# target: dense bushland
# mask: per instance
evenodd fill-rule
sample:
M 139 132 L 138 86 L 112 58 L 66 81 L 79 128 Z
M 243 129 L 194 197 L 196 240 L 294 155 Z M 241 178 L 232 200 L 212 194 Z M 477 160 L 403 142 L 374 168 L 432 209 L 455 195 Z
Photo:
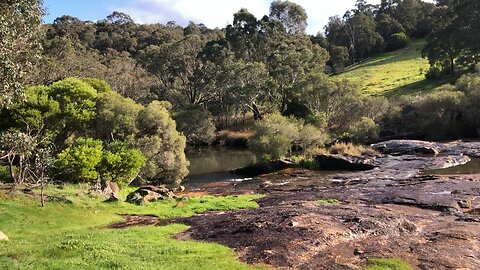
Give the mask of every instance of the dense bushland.
M 73 78 L 68 78 L 47 86 L 34 86 L 26 89 L 26 100 L 16 100 L 9 109 L 3 109 L 1 127 L 4 132 L 0 135 L 2 152 L 6 154 L 12 178 L 18 183 L 40 177 L 35 171 L 34 157 L 42 152 L 54 160 L 42 173 L 43 177 L 56 180 L 79 182 L 113 181 L 123 185 L 140 176 L 151 182 L 178 185 L 187 174 L 187 161 L 184 153 L 185 145 L 185 137 L 176 130 L 176 125 L 169 112 L 170 104 L 154 101 L 145 107 L 113 91 L 105 82 L 91 79 L 84 81 Z

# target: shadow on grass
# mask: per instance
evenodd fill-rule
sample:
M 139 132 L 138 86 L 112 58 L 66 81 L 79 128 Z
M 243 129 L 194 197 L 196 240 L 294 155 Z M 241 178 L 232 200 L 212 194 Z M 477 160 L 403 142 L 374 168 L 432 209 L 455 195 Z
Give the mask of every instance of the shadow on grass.
M 408 95 L 423 94 L 427 94 L 431 92 L 437 88 L 450 82 L 450 79 L 434 80 L 429 79 L 425 79 L 420 81 L 415 82 L 395 88 L 382 94 L 388 98 L 397 98 L 401 96 Z
M 408 47 L 404 48 L 391 52 L 384 53 L 379 55 L 372 58 L 369 58 L 348 68 L 345 72 L 346 73 L 353 71 L 360 68 L 365 68 L 404 61 L 412 60 L 420 57 L 421 53 L 420 52 L 426 43 L 423 39 L 412 42 Z

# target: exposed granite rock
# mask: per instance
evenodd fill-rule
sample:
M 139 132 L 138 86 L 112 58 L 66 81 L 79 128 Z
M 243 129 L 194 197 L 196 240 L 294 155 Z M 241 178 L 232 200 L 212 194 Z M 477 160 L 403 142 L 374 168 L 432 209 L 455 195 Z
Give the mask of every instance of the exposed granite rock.
M 480 265 L 480 251 L 479 246 L 480 224 L 458 220 L 453 216 L 445 215 L 438 211 L 426 210 L 408 206 L 389 205 L 339 204 L 331 205 L 312 202 L 292 202 L 281 205 L 262 207 L 258 209 L 220 213 L 209 213 L 176 220 L 192 227 L 176 237 L 180 239 L 191 239 L 216 242 L 231 247 L 239 253 L 242 260 L 248 263 L 265 263 L 279 268 L 298 269 L 358 269 L 370 257 L 396 257 L 401 258 L 418 269 L 478 269 Z
M 128 195 L 126 199 L 127 202 L 132 203 L 139 204 L 162 200 L 171 200 L 176 198 L 176 197 L 172 190 L 168 188 L 164 187 L 147 186 L 143 186 Z
M 274 160 L 272 161 L 263 162 L 251 165 L 241 168 L 230 171 L 233 174 L 245 176 L 250 177 L 255 177 L 260 175 L 272 173 L 280 171 L 289 168 L 291 168 L 295 165 L 291 162 L 286 160 Z
M 480 144 L 455 142 L 448 144 L 425 144 L 421 147 L 430 147 L 442 155 L 418 156 L 411 155 L 378 157 L 366 163 L 376 168 L 364 171 L 330 174 L 300 169 L 286 169 L 239 183 L 227 183 L 205 187 L 201 191 L 208 194 L 261 193 L 267 195 L 257 201 L 260 207 L 256 209 L 222 212 L 212 212 L 185 218 L 161 220 L 156 217 L 142 217 L 126 218 L 125 225 L 163 225 L 173 223 L 183 223 L 191 227 L 175 238 L 216 242 L 233 248 L 246 263 L 265 263 L 277 268 L 296 269 L 361 269 L 368 258 L 385 257 L 395 257 L 406 261 L 416 269 L 480 269 L 480 175 L 465 175 L 447 176 L 425 175 L 422 171 L 457 166 L 468 162 L 479 153 Z M 341 203 L 329 204 L 318 202 L 327 199 L 336 199 Z M 420 142 L 414 148 L 403 153 L 418 153 Z
M 374 159 L 368 158 L 356 157 L 336 155 L 319 155 L 314 157 L 317 164 L 321 170 L 340 171 L 364 171 L 371 170 L 377 167 L 378 163 L 376 163 Z
M 387 141 L 374 144 L 371 145 L 371 147 L 380 152 L 384 154 L 395 155 L 413 155 L 417 154 L 430 155 L 436 155 L 440 153 L 437 143 L 421 141 L 413 140 L 390 140 L 392 141 Z
M 104 184 L 103 182 L 101 189 L 101 193 L 106 196 L 107 199 L 106 202 L 117 202 L 121 200 L 120 195 L 120 188 L 117 183 L 113 182 L 105 182 Z
M 370 145 L 372 148 L 384 154 L 398 155 L 413 154 L 423 154 L 430 155 L 434 154 L 457 155 L 465 155 L 474 158 L 480 158 L 480 142 L 471 142 L 457 141 L 446 143 L 431 142 L 411 140 L 391 140 Z

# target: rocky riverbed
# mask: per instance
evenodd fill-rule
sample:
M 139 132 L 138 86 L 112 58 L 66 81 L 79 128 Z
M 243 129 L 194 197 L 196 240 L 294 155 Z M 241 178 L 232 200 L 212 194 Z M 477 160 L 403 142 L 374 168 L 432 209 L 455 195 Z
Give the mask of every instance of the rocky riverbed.
M 429 175 L 421 173 L 426 170 L 451 167 L 467 163 L 471 157 L 479 157 L 480 143 L 457 143 L 444 144 L 413 141 L 392 141 L 373 146 L 387 155 L 349 160 L 356 163 L 369 164 L 373 167 L 367 171 L 343 172 L 326 175 L 319 172 L 288 168 L 278 172 L 259 176 L 251 180 L 238 183 L 208 185 L 194 192 L 213 194 L 258 193 L 266 195 L 258 201 L 260 207 L 256 209 L 225 212 L 211 212 L 191 217 L 166 221 L 150 217 L 126 217 L 128 225 L 179 223 L 187 224 L 191 227 L 175 238 L 214 242 L 231 247 L 238 253 L 241 260 L 251 264 L 264 263 L 277 268 L 300 269 L 360 269 L 368 258 L 393 257 L 404 260 L 417 269 L 480 269 L 480 174 L 443 176 Z M 420 153 L 428 156 L 411 155 Z

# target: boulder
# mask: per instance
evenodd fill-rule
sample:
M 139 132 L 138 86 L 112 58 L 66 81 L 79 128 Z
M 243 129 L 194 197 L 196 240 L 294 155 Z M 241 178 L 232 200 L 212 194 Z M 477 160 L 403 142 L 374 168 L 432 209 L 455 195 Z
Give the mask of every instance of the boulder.
M 107 202 L 111 202 L 120 201 L 120 188 L 117 183 L 113 182 L 104 182 L 106 183 L 102 184 L 101 191 L 101 193 L 107 197 Z
M 9 241 L 9 240 L 8 236 L 4 234 L 4 233 L 0 231 L 0 241 Z
M 374 165 L 372 160 L 364 158 L 358 157 L 353 157 L 337 155 L 319 155 L 315 157 L 316 163 L 321 170 L 340 171 L 365 171 L 373 169 L 377 167 Z
M 172 190 L 166 187 L 144 186 L 131 193 L 127 196 L 126 201 L 130 203 L 140 204 L 155 201 L 160 201 L 171 200 L 176 198 Z
M 292 162 L 284 160 L 274 160 L 272 161 L 263 162 L 251 165 L 241 168 L 229 171 L 230 173 L 243 176 L 250 177 L 255 177 L 260 175 L 274 173 L 286 169 L 295 167 Z
M 439 149 L 437 144 L 432 142 L 421 141 L 413 140 L 390 140 L 392 141 L 387 141 L 374 144 L 371 145 L 372 148 L 378 151 L 383 154 L 396 155 L 418 155 L 416 154 L 425 155 L 436 155 L 440 153 L 440 149 Z

